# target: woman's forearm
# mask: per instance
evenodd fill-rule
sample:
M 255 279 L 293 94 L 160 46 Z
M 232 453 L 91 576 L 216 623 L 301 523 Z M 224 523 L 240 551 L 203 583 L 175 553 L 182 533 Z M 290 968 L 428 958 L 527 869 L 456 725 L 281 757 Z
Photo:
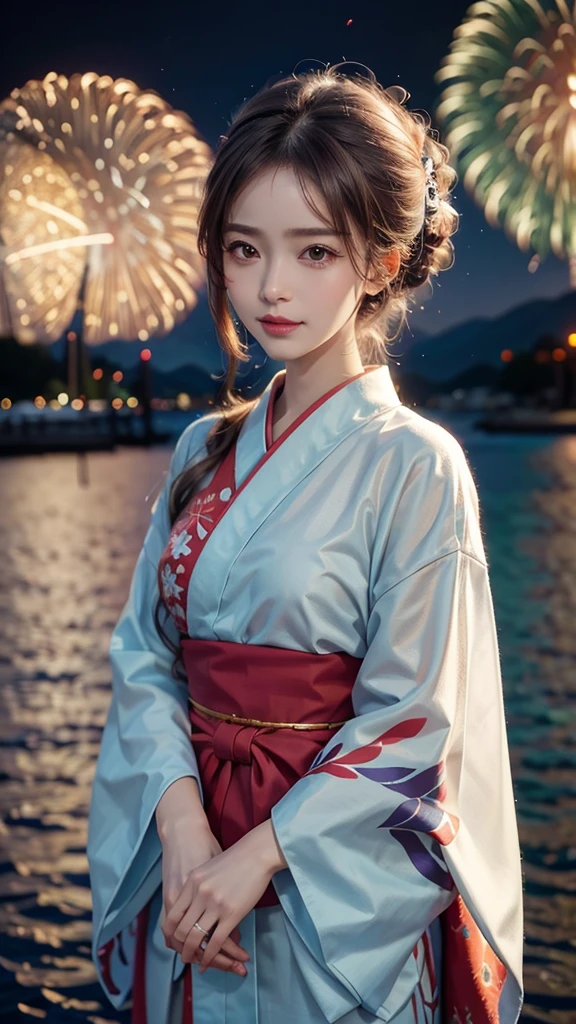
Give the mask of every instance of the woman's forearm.
M 203 807 L 197 782 L 191 775 L 176 780 L 168 787 L 159 801 L 155 813 L 158 832 L 161 841 L 170 836 L 182 825 L 189 829 L 191 825 L 195 828 L 209 828 L 208 820 Z M 273 874 L 288 866 L 276 837 L 270 817 L 245 835 L 239 842 L 252 844 L 255 854 L 261 857 L 266 868 Z
M 276 837 L 271 818 L 269 818 L 254 828 L 238 842 L 251 844 L 255 854 L 260 856 L 266 869 L 272 875 L 288 866 Z
M 180 823 L 192 824 L 196 827 L 208 827 L 208 821 L 203 807 L 199 789 L 196 779 L 191 776 L 185 776 L 176 780 L 167 788 L 157 804 L 155 815 L 158 832 L 161 841 L 168 832 L 172 832 Z

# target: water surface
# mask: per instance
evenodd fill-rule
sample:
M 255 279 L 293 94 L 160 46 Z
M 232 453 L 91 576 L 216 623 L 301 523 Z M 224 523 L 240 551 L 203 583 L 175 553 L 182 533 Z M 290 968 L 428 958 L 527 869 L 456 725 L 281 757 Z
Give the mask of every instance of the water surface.
M 89 454 L 86 462 L 73 454 L 0 460 L 1 493 L 0 548 L 4 554 L 0 601 L 0 679 L 3 713 L 0 717 L 0 1017 L 8 1024 L 36 1018 L 57 1024 L 79 1021 L 129 1023 L 129 1012 L 115 1012 L 100 989 L 90 957 L 90 898 L 85 847 L 90 784 L 111 693 L 107 651 L 110 634 L 126 598 L 130 577 L 147 527 L 150 505 L 168 466 L 170 447 Z M 570 1024 L 576 1019 L 576 629 L 576 438 L 488 437 L 475 432 L 468 416 L 440 419 L 462 440 L 477 480 L 497 618 L 525 880 L 527 996 L 522 1021 Z

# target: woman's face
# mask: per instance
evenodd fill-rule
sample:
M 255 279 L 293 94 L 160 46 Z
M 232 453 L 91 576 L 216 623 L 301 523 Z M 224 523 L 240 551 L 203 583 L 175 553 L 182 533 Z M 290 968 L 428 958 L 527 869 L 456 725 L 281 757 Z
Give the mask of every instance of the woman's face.
M 342 239 L 333 234 L 308 206 L 294 172 L 287 167 L 264 172 L 250 183 L 237 198 L 232 207 L 229 224 L 225 226 L 223 264 L 229 299 L 240 320 L 261 345 L 270 358 L 287 361 L 299 358 L 329 343 L 340 348 L 355 344 L 354 325 L 356 304 L 366 291 L 378 292 L 378 287 L 368 285 L 355 272 Z M 271 336 L 259 320 L 267 314 L 301 322 L 292 332 L 283 336 Z M 311 188 L 314 201 L 328 221 L 328 210 L 322 197 Z M 357 234 L 352 234 L 356 251 L 363 252 Z M 236 229 L 231 224 L 243 225 Z

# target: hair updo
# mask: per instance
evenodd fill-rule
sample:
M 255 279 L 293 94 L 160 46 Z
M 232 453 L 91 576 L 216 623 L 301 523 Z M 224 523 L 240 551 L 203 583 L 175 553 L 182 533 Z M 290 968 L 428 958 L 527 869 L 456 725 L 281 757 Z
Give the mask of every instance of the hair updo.
M 240 341 L 230 312 L 223 269 L 224 228 L 237 195 L 252 179 L 268 169 L 291 168 L 297 176 L 307 202 L 316 215 L 324 221 L 307 188 L 311 183 L 325 200 L 332 226 L 342 234 L 352 264 L 360 276 L 376 274 L 383 288 L 375 295 L 365 294 L 358 302 L 354 331 L 363 365 L 386 362 L 386 345 L 397 336 L 405 322 L 413 291 L 453 263 L 454 250 L 450 237 L 458 228 L 458 214 L 451 205 L 449 193 L 457 179 L 447 148 L 431 136 L 429 117 L 407 110 L 408 91 L 398 86 L 383 88 L 373 75 L 346 77 L 334 66 L 297 76 L 293 74 L 266 86 L 237 109 L 226 135 L 221 136 L 215 159 L 206 180 L 198 217 L 197 248 L 206 261 L 208 301 L 220 344 L 228 359 L 227 375 L 216 404 L 219 413 L 207 437 L 207 457 L 185 469 L 174 482 L 170 496 L 170 515 L 172 523 L 199 488 L 204 476 L 222 460 L 237 436 L 244 420 L 258 399 L 246 400 L 233 391 L 239 362 L 249 360 L 248 346 Z M 425 220 L 426 172 L 422 157 L 432 158 L 438 190 L 438 207 Z M 383 256 L 398 249 L 401 261 L 396 277 L 385 280 Z M 349 232 L 352 221 L 365 245 L 363 253 L 357 253 Z M 156 623 L 165 641 L 177 656 L 178 651 L 163 633 L 158 618 L 161 596 L 156 607 Z

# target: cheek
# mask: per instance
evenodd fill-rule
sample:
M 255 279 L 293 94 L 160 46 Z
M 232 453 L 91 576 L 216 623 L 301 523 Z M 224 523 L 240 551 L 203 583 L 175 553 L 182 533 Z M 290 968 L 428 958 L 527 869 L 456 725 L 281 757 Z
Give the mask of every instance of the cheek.
M 225 285 L 228 295 L 229 300 L 236 311 L 242 316 L 246 303 L 250 301 L 250 296 L 253 295 L 253 289 L 250 283 L 247 279 L 247 275 L 235 273 L 233 268 L 228 268 L 224 265 L 224 273 Z
M 260 277 L 256 266 L 248 266 L 240 267 L 229 259 L 224 259 L 223 264 L 223 270 L 226 287 L 231 301 L 239 311 L 242 305 L 247 302 L 252 304 L 259 291 L 261 284 Z
M 343 268 L 341 272 L 337 272 L 333 274 L 320 272 L 315 275 L 323 280 L 312 290 L 313 300 L 318 307 L 322 307 L 328 317 L 333 318 L 348 315 L 353 308 L 357 300 L 359 283 L 357 278 L 350 268 Z

